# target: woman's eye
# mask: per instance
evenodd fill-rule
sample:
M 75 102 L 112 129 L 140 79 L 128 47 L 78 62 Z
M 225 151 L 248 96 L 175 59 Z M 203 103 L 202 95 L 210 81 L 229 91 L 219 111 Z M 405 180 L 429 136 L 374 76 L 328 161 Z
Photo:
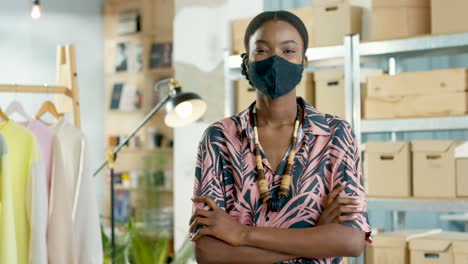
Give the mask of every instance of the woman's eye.
M 261 54 L 266 52 L 266 50 L 264 49 L 257 49 L 255 50 L 256 54 Z
M 289 50 L 285 50 L 284 53 L 288 54 L 293 53 L 295 53 L 295 50 L 287 49 Z

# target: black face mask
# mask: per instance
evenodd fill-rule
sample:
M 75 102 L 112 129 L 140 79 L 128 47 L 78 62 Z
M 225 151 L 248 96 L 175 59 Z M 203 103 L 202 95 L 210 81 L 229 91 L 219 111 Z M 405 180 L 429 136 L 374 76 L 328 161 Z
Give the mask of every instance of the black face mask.
M 280 97 L 290 92 L 298 85 L 301 80 L 304 67 L 303 64 L 297 64 L 293 63 L 276 55 L 263 60 L 255 62 L 249 62 L 248 67 L 248 76 L 255 88 L 273 99 Z

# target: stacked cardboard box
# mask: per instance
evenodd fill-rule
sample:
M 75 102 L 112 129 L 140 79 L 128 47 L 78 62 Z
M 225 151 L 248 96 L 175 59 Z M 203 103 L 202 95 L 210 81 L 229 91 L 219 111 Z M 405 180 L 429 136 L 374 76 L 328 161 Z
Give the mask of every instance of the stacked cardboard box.
M 430 0 L 372 0 L 371 23 L 371 40 L 382 40 L 404 38 L 426 34 L 430 34 L 431 30 L 430 14 Z
M 345 35 L 353 33 L 361 33 L 362 9 L 359 7 L 351 5 L 348 0 L 323 0 L 319 1 L 314 1 L 313 12 L 313 19 L 314 19 L 312 36 L 313 35 L 314 42 L 313 46 L 319 46 L 342 45 Z
M 386 197 L 410 197 L 410 196 L 430 198 L 443 198 L 468 197 L 468 154 L 465 149 L 465 145 L 455 141 L 428 141 L 399 142 L 367 142 L 365 145 L 364 168 L 366 183 L 366 191 L 369 196 Z M 468 143 L 465 143 L 467 149 Z
M 431 12 L 432 34 L 447 34 L 468 32 L 468 26 L 466 14 L 468 9 L 468 1 L 464 0 L 431 0 Z
M 412 240 L 417 238 L 424 237 L 439 233 L 442 231 L 440 230 L 403 230 L 405 231 L 389 232 L 378 234 L 372 237 L 373 243 L 365 248 L 365 264 L 410 264 L 410 255 L 408 247 L 408 243 Z
M 364 101 L 365 105 L 364 117 L 368 119 L 390 118 L 421 117 L 463 115 L 468 113 L 468 71 L 465 69 L 450 69 L 422 72 L 411 72 L 401 73 L 394 76 L 384 75 L 382 76 L 370 77 L 368 81 L 367 97 Z
M 412 192 L 411 163 L 411 150 L 409 142 L 369 142 L 365 144 L 365 160 L 366 192 L 369 196 L 396 197 L 410 197 Z
M 468 263 L 468 234 L 461 232 L 443 232 L 433 235 L 417 238 L 409 241 L 410 257 L 410 263 L 419 264 L 464 264 Z

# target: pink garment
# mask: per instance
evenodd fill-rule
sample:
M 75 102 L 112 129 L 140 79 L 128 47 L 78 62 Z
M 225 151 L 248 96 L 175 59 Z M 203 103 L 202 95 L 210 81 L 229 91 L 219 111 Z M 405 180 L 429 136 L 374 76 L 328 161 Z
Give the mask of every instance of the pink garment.
M 33 133 L 37 140 L 40 148 L 40 156 L 45 165 L 46 169 L 47 185 L 47 189 L 48 197 L 50 197 L 50 187 L 51 169 L 52 147 L 54 135 L 54 132 L 39 120 L 33 120 L 35 119 L 29 121 L 20 123 L 23 126 Z

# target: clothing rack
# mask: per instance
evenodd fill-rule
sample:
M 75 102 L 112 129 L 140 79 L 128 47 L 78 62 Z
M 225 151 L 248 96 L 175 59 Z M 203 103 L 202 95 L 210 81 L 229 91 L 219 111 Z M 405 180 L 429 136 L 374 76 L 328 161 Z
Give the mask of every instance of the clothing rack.
M 0 84 L 0 92 L 29 93 L 56 94 L 56 106 L 58 111 L 63 113 L 72 112 L 72 123 L 79 129 L 81 122 L 80 114 L 79 91 L 77 76 L 75 54 L 75 49 L 73 45 L 57 45 L 56 72 L 56 85 L 51 86 L 47 85 L 27 85 L 5 84 Z

